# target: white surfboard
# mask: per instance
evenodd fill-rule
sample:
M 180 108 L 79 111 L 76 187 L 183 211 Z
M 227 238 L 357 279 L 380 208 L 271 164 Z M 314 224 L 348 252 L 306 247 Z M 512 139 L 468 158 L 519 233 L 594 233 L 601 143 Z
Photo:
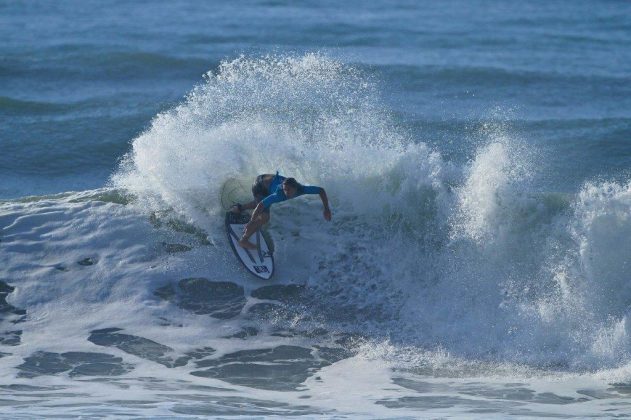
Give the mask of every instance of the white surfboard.
M 266 240 L 260 230 L 255 233 L 250 237 L 250 241 L 257 245 L 257 250 L 248 250 L 241 247 L 238 243 L 249 220 L 248 214 L 239 214 L 228 211 L 226 213 L 225 224 L 227 236 L 233 251 L 237 257 L 249 272 L 261 279 L 267 280 L 271 278 L 274 272 L 274 261 L 272 252 Z

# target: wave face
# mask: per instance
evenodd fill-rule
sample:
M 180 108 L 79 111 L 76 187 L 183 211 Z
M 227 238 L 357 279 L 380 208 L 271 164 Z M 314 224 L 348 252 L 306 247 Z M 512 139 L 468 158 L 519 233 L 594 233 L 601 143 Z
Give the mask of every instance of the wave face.
M 329 225 L 321 219 L 318 200 L 302 198 L 274 207 L 270 231 L 275 240 L 278 268 L 277 281 L 304 283 L 319 298 L 303 309 L 332 328 L 364 334 L 402 348 L 408 346 L 437 350 L 462 358 L 582 372 L 624 367 L 630 363 L 628 262 L 631 248 L 631 184 L 589 181 L 576 195 L 537 191 L 532 185 L 536 175 L 536 154 L 512 135 L 500 112 L 480 127 L 481 139 L 471 160 L 460 166 L 445 160 L 440 153 L 402 130 L 382 102 L 373 79 L 358 70 L 320 54 L 299 56 L 244 57 L 224 62 L 190 93 L 182 104 L 157 116 L 149 129 L 134 140 L 132 149 L 111 181 L 113 186 L 131 192 L 144 209 L 172 212 L 208 233 L 210 241 L 222 247 L 221 210 L 218 197 L 223 181 L 234 176 L 253 180 L 257 174 L 277 171 L 303 182 L 324 186 L 332 199 L 334 219 Z M 217 271 L 228 273 L 234 262 L 227 260 Z

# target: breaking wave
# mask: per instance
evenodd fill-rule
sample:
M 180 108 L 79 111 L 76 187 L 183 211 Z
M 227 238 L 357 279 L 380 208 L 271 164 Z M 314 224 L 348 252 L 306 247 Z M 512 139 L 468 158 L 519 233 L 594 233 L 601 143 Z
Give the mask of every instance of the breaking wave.
M 331 328 L 354 330 L 397 345 L 443 350 L 462 357 L 582 371 L 629 365 L 631 284 L 628 276 L 631 251 L 631 184 L 587 181 L 577 195 L 539 191 L 530 186 L 537 173 L 537 155 L 518 139 L 511 138 L 510 126 L 493 114 L 480 128 L 483 139 L 464 166 L 445 160 L 440 153 L 406 131 L 382 103 L 376 81 L 359 70 L 317 53 L 298 56 L 242 57 L 221 63 L 216 72 L 209 72 L 178 107 L 157 116 L 148 130 L 135 139 L 110 184 L 135 196 L 136 204 L 154 212 L 168 210 L 208 233 L 210 241 L 220 246 L 223 237 L 219 194 L 222 183 L 233 176 L 252 181 L 257 174 L 280 171 L 305 183 L 324 186 L 331 197 L 334 219 L 329 225 L 320 218 L 318 201 L 303 198 L 275 207 L 269 231 L 275 240 L 279 282 L 305 283 L 317 297 L 306 310 L 316 314 Z

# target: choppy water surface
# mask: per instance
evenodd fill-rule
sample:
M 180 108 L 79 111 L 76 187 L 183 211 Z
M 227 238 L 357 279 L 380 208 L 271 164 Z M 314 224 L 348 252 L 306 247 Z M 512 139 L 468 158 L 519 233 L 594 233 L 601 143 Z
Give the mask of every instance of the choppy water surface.
M 0 3 L 0 288 L 0 399 L 12 416 L 174 416 L 393 417 L 616 416 L 630 413 L 631 366 L 629 256 L 631 252 L 631 184 L 628 174 L 631 152 L 629 5 L 622 3 L 587 2 L 505 5 L 498 2 L 293 4 L 266 2 L 223 4 L 184 2 L 103 4 L 71 1 L 33 4 Z M 269 232 L 274 241 L 277 271 L 272 282 L 262 283 L 241 270 L 225 241 L 219 193 L 226 178 L 239 177 L 246 183 L 260 173 L 277 171 L 326 188 L 332 202 L 333 222 L 323 222 L 318 199 L 303 198 L 275 206 Z

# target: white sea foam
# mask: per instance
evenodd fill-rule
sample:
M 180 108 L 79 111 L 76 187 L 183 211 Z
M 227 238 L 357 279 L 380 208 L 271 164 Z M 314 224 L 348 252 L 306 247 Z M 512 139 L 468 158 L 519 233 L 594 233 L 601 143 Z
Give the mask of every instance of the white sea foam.
M 339 304 L 344 302 L 357 311 L 360 321 L 372 326 L 376 319 L 392 323 L 379 326 L 401 340 L 417 339 L 420 345 L 443 345 L 458 353 L 485 358 L 506 357 L 508 361 L 571 366 L 593 369 L 627 361 L 628 342 L 625 319 L 630 297 L 626 286 L 628 250 L 626 187 L 608 183 L 587 184 L 575 200 L 567 196 L 534 192 L 529 187 L 533 174 L 532 153 L 512 136 L 499 117 L 481 127 L 483 139 L 473 160 L 466 167 L 454 168 L 437 153 L 399 128 L 381 103 L 373 81 L 353 68 L 314 53 L 302 56 L 277 56 L 226 61 L 188 96 L 183 104 L 157 117 L 150 128 L 133 142 L 133 148 L 112 183 L 152 202 L 153 209 L 169 207 L 216 237 L 221 232 L 215 221 L 220 211 L 217 197 L 222 181 L 232 176 L 254 177 L 277 169 L 302 181 L 325 186 L 334 203 L 335 223 L 327 225 L 317 219 L 317 205 L 312 201 L 284 205 L 277 208 L 271 230 L 276 234 L 282 276 L 290 280 L 294 271 L 308 276 L 308 285 Z M 287 232 L 300 232 L 299 238 L 285 236 Z M 312 249 L 318 249 L 317 258 L 308 258 Z
M 398 127 L 395 119 L 382 105 L 374 81 L 353 68 L 317 54 L 227 60 L 174 109 L 157 116 L 148 130 L 133 140 L 132 149 L 112 179 L 112 187 L 134 196 L 130 205 L 117 204 L 111 189 L 4 203 L 0 209 L 2 278 L 17 289 L 7 297 L 11 305 L 28 310 L 21 343 L 3 360 L 2 375 L 8 383 L 30 381 L 15 378 L 15 366 L 35 351 L 108 351 L 138 365 L 131 377 L 154 376 L 215 386 L 227 386 L 218 379 L 191 379 L 189 367 L 169 370 L 156 363 L 85 341 L 92 330 L 115 327 L 171 347 L 180 353 L 211 344 L 219 356 L 237 350 L 267 348 L 284 343 L 283 338 L 264 334 L 243 342 L 220 338 L 242 328 L 241 320 L 221 321 L 198 315 L 155 298 L 154 290 L 185 278 L 201 277 L 214 281 L 228 280 L 244 287 L 246 294 L 262 285 L 242 272 L 224 244 L 219 193 L 223 181 L 232 176 L 252 179 L 258 174 L 278 170 L 303 182 L 324 186 L 332 199 L 333 223 L 322 221 L 318 200 L 307 196 L 274 207 L 270 231 L 276 245 L 277 283 L 304 284 L 318 299 L 291 320 L 291 326 L 359 334 L 355 356 L 323 370 L 321 380 L 308 379 L 316 407 L 348 411 L 362 402 L 362 392 L 353 393 L 353 404 L 319 394 L 352 386 L 349 369 L 365 369 L 369 360 L 378 384 L 362 388 L 370 401 L 411 395 L 410 387 L 388 388 L 386 369 L 433 377 L 443 388 L 447 378 L 487 378 L 490 389 L 520 379 L 545 389 L 539 381 L 559 379 L 564 395 L 572 395 L 571 382 L 576 378 L 592 387 L 629 380 L 629 257 L 631 249 L 631 186 L 607 182 L 587 182 L 576 196 L 532 191 L 529 181 L 536 173 L 531 154 L 501 123 L 483 126 L 483 138 L 472 160 L 461 168 L 443 159 L 439 153 Z M 229 385 L 232 393 L 300 404 L 300 393 L 282 393 Z M 210 237 L 211 245 L 202 242 L 196 229 L 171 229 L 174 220 L 184 220 Z M 166 252 L 162 242 L 176 242 L 193 248 L 179 255 Z M 260 320 L 261 331 L 284 320 Z M 452 389 L 442 396 L 467 395 L 467 389 Z M 76 264 L 87 257 L 98 262 L 89 268 Z M 141 399 L 146 389 L 139 385 L 134 395 Z M 245 311 L 259 301 L 249 296 Z

